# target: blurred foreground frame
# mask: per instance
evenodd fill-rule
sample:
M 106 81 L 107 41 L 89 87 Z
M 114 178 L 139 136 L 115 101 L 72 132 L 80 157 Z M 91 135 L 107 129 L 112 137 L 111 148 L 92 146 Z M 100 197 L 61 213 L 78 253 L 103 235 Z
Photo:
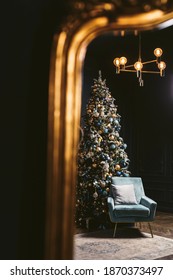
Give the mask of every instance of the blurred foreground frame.
M 73 246 L 74 224 L 75 202 L 75 194 L 77 171 L 77 157 L 79 138 L 79 128 L 81 115 L 82 79 L 82 70 L 87 48 L 91 41 L 98 36 L 108 32 L 116 35 L 116 33 L 129 30 L 135 32 L 144 30 L 161 29 L 173 25 L 173 6 L 172 1 L 121 1 L 113 0 L 108 2 L 95 0 L 83 1 L 73 1 L 67 0 L 67 10 L 69 14 L 65 15 L 62 25 L 54 36 L 50 61 L 49 97 L 48 104 L 48 131 L 47 164 L 46 222 L 45 235 L 45 259 L 66 260 L 73 259 Z

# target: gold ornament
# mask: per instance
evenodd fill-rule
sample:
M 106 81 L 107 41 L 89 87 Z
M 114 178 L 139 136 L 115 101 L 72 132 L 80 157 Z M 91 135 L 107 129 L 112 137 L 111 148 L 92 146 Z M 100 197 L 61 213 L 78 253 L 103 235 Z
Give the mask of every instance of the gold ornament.
M 94 192 L 93 197 L 96 199 L 98 197 L 98 193 L 96 192 Z
M 120 165 L 117 164 L 115 167 L 115 171 L 116 169 L 117 171 L 121 169 Z
M 103 189 L 104 188 L 106 184 L 105 181 L 100 181 L 100 185 Z
M 92 165 L 93 168 L 96 168 L 97 166 L 96 162 L 95 164 L 94 162 Z
M 93 120 L 94 119 L 91 119 L 87 121 L 89 122 L 87 123 L 92 124 Z
M 93 115 L 96 117 L 100 116 L 99 115 L 98 111 L 97 113 L 96 111 Z
M 109 138 L 109 140 L 114 140 L 114 135 L 110 135 Z

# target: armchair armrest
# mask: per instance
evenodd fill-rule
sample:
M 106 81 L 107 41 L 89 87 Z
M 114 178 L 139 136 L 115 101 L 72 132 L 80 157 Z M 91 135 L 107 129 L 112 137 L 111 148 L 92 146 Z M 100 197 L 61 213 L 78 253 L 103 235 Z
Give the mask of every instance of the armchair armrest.
M 109 211 L 113 211 L 114 209 L 114 201 L 113 197 L 109 196 L 108 196 L 107 200 Z
M 140 204 L 141 204 L 150 209 L 150 218 L 153 220 L 154 219 L 157 205 L 157 203 L 153 200 L 146 196 L 143 196 L 141 199 Z
M 113 212 L 114 208 L 114 201 L 113 197 L 109 196 L 108 196 L 107 200 L 109 211 L 110 220 L 113 222 L 114 222 L 114 216 Z

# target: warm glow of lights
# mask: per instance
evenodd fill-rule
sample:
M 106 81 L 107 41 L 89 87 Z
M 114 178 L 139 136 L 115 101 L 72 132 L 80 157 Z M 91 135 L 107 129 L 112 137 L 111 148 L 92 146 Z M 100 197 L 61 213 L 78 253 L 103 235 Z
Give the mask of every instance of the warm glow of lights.
M 129 18 L 129 16 L 123 16 L 118 18 L 116 23 L 121 26 L 126 25 L 130 22 L 131 27 L 132 25 L 137 26 L 137 24 L 140 25 L 147 24 L 145 23 L 149 21 L 151 22 L 155 22 L 160 19 L 164 15 L 163 11 L 159 10 L 155 10 L 150 12 L 144 13 L 139 13 L 141 14 L 134 15 Z
M 143 68 L 143 64 L 139 61 L 138 61 L 134 64 L 134 68 L 138 71 L 139 71 Z
M 113 9 L 114 6 L 113 5 L 109 3 L 105 3 L 104 5 L 104 9 L 108 11 Z
M 115 58 L 113 61 L 114 65 L 117 67 L 119 67 L 120 63 L 120 59 L 119 58 Z
M 163 52 L 161 48 L 156 48 L 154 51 L 154 53 L 156 57 L 156 59 L 147 61 L 143 61 L 143 63 L 142 64 L 141 53 L 141 47 L 140 42 L 141 44 L 140 36 L 139 38 L 139 54 L 138 61 L 131 65 L 126 65 L 127 61 L 127 58 L 123 56 L 119 58 L 115 58 L 113 61 L 113 63 L 116 67 L 116 74 L 120 74 L 122 70 L 122 72 L 135 72 L 136 69 L 136 73 L 137 77 L 139 80 L 139 85 L 142 86 L 144 85 L 144 81 L 142 79 L 142 73 L 154 73 L 159 74 L 160 72 L 160 76 L 163 77 L 165 76 L 165 71 L 163 70 L 167 67 L 166 66 L 165 62 L 161 61 L 161 56 Z M 141 70 L 143 69 L 143 65 L 150 64 L 152 63 L 156 63 L 156 67 L 158 67 L 160 71 L 158 72 L 157 68 L 156 71 L 152 70 Z
M 163 52 L 161 48 L 156 48 L 154 51 L 154 55 L 157 57 L 161 57 L 161 56 Z
M 124 65 L 123 66 L 127 63 L 127 58 L 126 57 L 122 57 L 119 59 L 120 65 Z
M 162 62 L 158 63 L 158 67 L 160 70 L 164 70 L 166 67 L 166 63 L 164 61 L 160 61 Z

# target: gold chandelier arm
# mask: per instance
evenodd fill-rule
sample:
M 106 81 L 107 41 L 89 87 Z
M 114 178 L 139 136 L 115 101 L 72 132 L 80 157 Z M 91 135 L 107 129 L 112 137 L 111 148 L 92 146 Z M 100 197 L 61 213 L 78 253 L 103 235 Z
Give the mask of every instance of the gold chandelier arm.
M 125 68 L 129 68 L 134 67 L 134 63 L 133 65 L 129 65 L 125 66 Z M 121 70 L 123 70 L 122 68 Z
M 156 62 L 158 60 L 152 60 L 148 61 L 142 62 L 143 66 L 145 64 L 148 64 Z M 129 65 L 125 66 L 125 68 L 129 68 L 134 67 L 134 63 L 133 65 Z
M 136 72 L 136 70 L 132 70 L 120 69 L 121 72 Z
M 158 71 L 149 71 L 145 70 L 147 71 L 140 71 L 143 73 L 147 73 L 156 74 L 160 74 L 160 72 Z
M 156 71 L 140 71 L 143 73 L 149 73 L 156 74 L 160 74 L 160 72 Z M 121 72 L 134 72 L 132 73 L 136 72 L 136 70 L 132 70 L 120 69 Z
M 139 31 L 139 60 L 141 63 L 141 33 Z
M 143 65 L 146 64 L 152 63 L 158 61 L 156 59 L 154 60 L 143 62 L 142 63 Z

